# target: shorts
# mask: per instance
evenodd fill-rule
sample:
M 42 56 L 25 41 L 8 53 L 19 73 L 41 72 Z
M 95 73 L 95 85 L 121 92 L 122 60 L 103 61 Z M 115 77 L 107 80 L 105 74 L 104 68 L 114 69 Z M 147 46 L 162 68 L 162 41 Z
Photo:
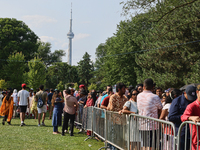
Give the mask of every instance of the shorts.
M 38 108 L 37 106 L 38 114 L 45 113 L 47 112 L 47 106 L 45 105 L 42 106 L 44 107 Z
M 20 112 L 26 112 L 27 108 L 27 106 L 20 106 Z
M 52 111 L 51 112 L 53 111 L 53 107 L 52 104 L 48 104 L 48 111 Z
M 152 147 L 156 148 L 156 144 L 158 139 L 155 137 L 157 137 L 156 133 L 157 134 L 156 130 L 151 131 L 153 130 L 140 130 L 141 136 L 142 146 L 145 147 Z M 153 142 L 154 140 L 154 144 Z

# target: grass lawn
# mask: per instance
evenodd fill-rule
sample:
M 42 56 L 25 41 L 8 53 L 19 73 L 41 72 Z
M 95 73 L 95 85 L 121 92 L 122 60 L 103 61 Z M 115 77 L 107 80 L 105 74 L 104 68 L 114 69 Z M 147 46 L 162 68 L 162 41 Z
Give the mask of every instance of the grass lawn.
M 25 119 L 25 122 L 26 126 L 20 127 L 20 119 L 12 119 L 11 122 L 12 125 L 9 126 L 6 121 L 4 127 L 2 124 L 2 118 L 0 118 L 0 149 L 7 149 L 5 150 L 12 149 L 18 149 L 22 150 L 27 149 L 29 150 L 34 149 L 48 149 L 52 150 L 55 149 L 76 150 L 96 150 L 105 145 L 104 144 L 103 142 L 94 140 L 95 139 L 90 139 L 86 141 L 84 141 L 87 137 L 87 135 L 82 133 L 78 134 L 78 130 L 74 128 L 74 135 L 72 138 L 68 133 L 64 135 L 66 136 L 61 136 L 61 134 L 55 135 L 51 134 L 53 133 L 52 120 L 47 120 L 47 116 L 45 122 L 46 126 L 42 126 L 38 127 L 37 124 L 38 124 L 37 120 L 33 119 Z M 62 126 L 57 129 L 61 132 L 61 130 Z

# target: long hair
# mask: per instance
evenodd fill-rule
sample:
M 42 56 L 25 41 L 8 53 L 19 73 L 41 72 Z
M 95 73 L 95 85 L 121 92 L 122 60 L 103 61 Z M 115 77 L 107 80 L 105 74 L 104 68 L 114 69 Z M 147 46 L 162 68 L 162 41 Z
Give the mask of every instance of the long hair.
M 12 94 L 12 90 L 9 90 L 6 96 L 6 97 L 7 102 L 10 98 Z
M 56 90 L 53 94 L 51 102 L 52 104 L 53 107 L 55 102 L 55 101 L 58 96 L 58 94 L 61 92 L 58 90 Z
M 174 99 L 182 94 L 180 90 L 178 89 L 174 89 L 170 92 L 169 96 L 167 96 L 165 100 L 165 104 L 170 103 L 174 100 L 172 99 Z

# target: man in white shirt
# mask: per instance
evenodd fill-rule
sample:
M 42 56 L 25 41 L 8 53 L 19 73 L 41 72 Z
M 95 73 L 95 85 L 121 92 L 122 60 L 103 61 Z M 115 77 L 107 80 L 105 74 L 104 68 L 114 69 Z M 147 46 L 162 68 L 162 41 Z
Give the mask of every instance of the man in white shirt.
M 147 79 L 145 80 L 144 81 L 143 92 L 140 93 L 137 97 L 137 105 L 139 113 L 139 115 L 156 118 L 158 119 L 158 114 L 160 114 L 162 109 L 162 105 L 160 99 L 158 95 L 152 93 L 153 87 L 154 89 L 153 80 L 151 79 Z M 151 121 L 152 120 L 141 119 L 140 122 L 140 129 L 142 137 L 143 147 L 150 147 L 150 150 L 152 149 L 152 145 L 154 147 L 156 147 L 156 143 L 154 145 L 153 142 L 156 142 L 156 134 L 157 127 L 155 122 Z M 154 131 L 155 133 L 153 133 Z
M 20 108 L 20 113 L 21 125 L 19 126 L 23 126 L 25 125 L 24 121 L 25 117 L 25 113 L 27 109 L 27 105 L 29 109 L 29 92 L 24 89 L 26 89 L 26 85 L 24 82 L 22 85 L 22 90 L 19 91 L 17 97 L 18 95 L 18 99 Z

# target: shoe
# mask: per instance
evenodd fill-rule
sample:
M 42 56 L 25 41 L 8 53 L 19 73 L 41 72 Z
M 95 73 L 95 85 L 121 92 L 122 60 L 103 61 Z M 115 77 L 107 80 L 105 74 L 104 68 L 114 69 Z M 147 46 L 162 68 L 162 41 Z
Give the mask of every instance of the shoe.
M 42 125 L 42 126 L 46 126 L 43 122 Z
M 2 125 L 5 125 L 5 121 L 2 121 Z
M 69 136 L 73 136 L 75 135 L 71 135 Z
M 65 136 L 64 132 L 63 134 L 62 132 L 61 136 Z
M 38 124 L 38 127 L 40 127 L 40 124 Z
M 12 123 L 8 122 L 7 121 L 8 125 L 12 125 L 10 124 Z
M 23 123 L 22 122 L 23 126 L 27 125 L 24 123 Z
M 20 125 L 20 127 L 24 126 L 22 122 Z

